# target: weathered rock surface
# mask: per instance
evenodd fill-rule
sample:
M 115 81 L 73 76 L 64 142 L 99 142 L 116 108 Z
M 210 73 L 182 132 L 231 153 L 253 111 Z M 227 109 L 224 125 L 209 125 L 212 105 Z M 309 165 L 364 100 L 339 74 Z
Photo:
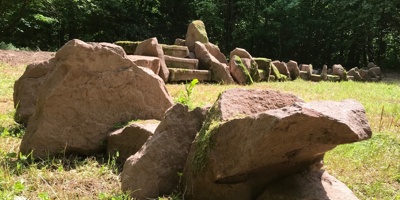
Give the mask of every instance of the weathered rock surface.
M 250 75 L 254 82 L 260 82 L 260 75 L 258 71 L 258 66 L 254 59 L 242 58 L 241 59 L 243 63 L 247 68 L 250 74 Z
M 39 62 L 28 65 L 23 75 L 15 82 L 14 87 L 14 91 L 13 95 L 14 105 L 16 112 L 14 117 L 17 122 L 22 124 L 25 126 L 27 125 L 30 118 L 34 113 L 38 95 L 38 90 L 43 82 L 44 82 L 50 73 L 49 72 L 55 68 L 57 61 L 58 60 L 54 58 L 47 61 Z
M 78 40 L 72 40 L 67 43 L 57 52 L 55 57 L 57 61 L 56 66 L 47 79 L 41 86 L 38 92 L 38 99 L 34 114 L 31 118 L 21 143 L 20 150 L 23 154 L 28 154 L 33 150 L 33 156 L 45 158 L 60 153 L 74 153 L 88 155 L 105 151 L 104 143 L 108 133 L 118 123 L 125 122 L 135 119 L 161 119 L 165 112 L 172 104 L 172 100 L 168 93 L 162 80 L 148 69 L 138 67 L 131 61 L 110 47 L 100 44 L 88 44 Z
M 345 185 L 334 177 L 328 174 L 328 172 L 321 170 L 316 171 L 312 171 L 304 173 L 297 174 L 284 179 L 267 187 L 263 194 L 258 197 L 257 200 L 271 200 L 275 199 L 284 200 L 328 200 L 356 200 L 358 199 L 350 189 Z
M 327 65 L 323 65 L 323 67 L 320 75 L 322 79 L 322 80 L 326 81 L 327 79 L 327 74 L 328 76 L 327 70 L 328 72 L 327 67 Z
M 241 61 L 247 70 L 250 77 L 251 77 L 251 81 L 247 79 L 246 82 L 247 84 L 251 84 L 254 82 L 259 82 L 260 80 L 260 75 L 258 71 L 258 65 L 256 61 L 253 58 L 245 49 L 240 48 L 236 48 L 230 52 L 230 70 L 235 72 L 243 71 L 242 73 L 248 73 L 244 71 L 238 64 L 239 64 L 238 59 L 240 57 Z M 243 85 L 243 81 L 239 79 L 239 83 Z M 233 73 L 232 76 L 234 76 Z
M 181 58 L 177 57 L 167 56 L 163 56 L 165 57 L 165 61 L 167 65 L 168 68 L 173 68 L 190 69 L 198 69 L 198 63 L 200 62 L 196 59 Z
M 139 152 L 129 158 L 125 163 L 123 171 L 121 175 L 122 185 L 123 191 L 132 191 L 131 196 L 138 199 L 157 198 L 158 196 L 171 194 L 178 186 L 180 178 L 178 174 L 183 171 L 189 149 L 196 134 L 200 129 L 207 113 L 206 109 L 197 108 L 193 111 L 189 111 L 187 106 L 181 104 L 177 104 L 168 110 L 164 118 L 156 130 L 153 136 L 143 147 Z
M 195 52 L 195 43 L 198 41 L 202 43 L 207 43 L 209 42 L 205 26 L 202 20 L 196 20 L 189 24 L 186 35 L 186 45 L 189 49 L 190 52 Z
M 320 75 L 316 74 L 312 74 L 310 78 L 311 81 L 315 82 L 319 82 L 323 80 L 323 77 Z
M 160 61 L 160 70 L 158 74 L 164 81 L 165 82 L 169 81 L 168 80 L 169 72 L 165 62 L 164 55 L 164 53 L 161 46 L 158 42 L 157 38 L 154 37 L 141 42 L 137 46 L 134 54 L 137 55 L 151 56 L 158 57 Z
M 291 77 L 290 73 L 286 64 L 286 63 L 278 61 L 273 61 L 272 64 L 274 64 L 277 68 L 280 73 L 281 74 L 285 75 L 287 77 Z
M 291 80 L 294 80 L 298 78 L 299 76 L 300 70 L 298 66 L 298 63 L 295 61 L 291 60 L 287 63 L 286 63 L 290 76 Z
M 186 43 L 185 39 L 177 38 L 176 37 L 174 44 L 175 45 L 181 46 L 185 46 L 186 44 Z
M 113 44 L 115 44 L 122 47 L 125 52 L 129 55 L 133 55 L 135 52 L 136 48 L 139 43 L 141 43 L 141 41 L 118 41 Z
M 230 72 L 232 76 L 237 83 L 245 85 L 246 84 L 253 84 L 253 80 L 250 74 L 250 70 L 248 65 L 245 64 L 239 56 L 235 55 L 231 58 L 230 63 Z
M 189 52 L 188 47 L 184 46 L 174 45 L 168 45 L 162 44 L 164 45 L 161 45 L 165 56 L 169 56 L 181 58 L 185 58 L 189 56 Z
M 229 71 L 229 67 L 224 63 L 219 62 L 207 49 L 204 44 L 200 42 L 196 42 L 195 45 L 195 51 L 196 57 L 199 61 L 199 69 L 210 70 L 211 72 L 212 80 L 221 83 L 228 84 L 232 84 L 235 82 L 234 81 Z
M 340 78 L 340 80 L 347 80 L 346 75 L 346 71 L 342 65 L 338 64 L 334 64 L 332 67 L 332 74 L 335 75 L 339 76 Z
M 119 154 L 118 161 L 124 162 L 129 156 L 134 155 L 153 134 L 160 122 L 156 120 L 143 120 L 145 121 L 135 122 L 123 128 L 117 130 L 109 134 L 107 141 L 107 151 L 109 156 L 114 156 L 118 153 Z
M 268 82 L 269 80 L 270 82 L 269 78 L 271 74 L 271 67 L 272 63 L 271 65 L 272 60 L 271 59 L 263 58 L 253 58 L 254 60 L 257 64 L 259 69 L 263 70 L 265 74 L 266 77 L 264 81 Z
M 365 79 L 361 76 L 358 68 L 356 67 L 351 69 L 348 71 L 348 76 L 353 76 L 354 81 L 365 81 Z
M 200 81 L 211 81 L 211 72 L 208 70 L 199 70 L 183 69 L 173 68 L 169 68 L 170 75 L 169 78 L 169 82 L 188 81 L 190 81 L 194 79 L 198 79 Z
M 235 55 L 241 57 L 239 58 L 244 58 L 253 59 L 253 58 L 250 53 L 246 50 L 242 48 L 236 48 L 230 52 L 230 58 L 231 58 Z
M 227 61 L 225 56 L 220 50 L 218 46 L 209 42 L 208 43 L 204 43 L 205 46 L 208 52 L 216 58 L 220 63 L 224 63 L 227 64 Z
M 372 134 L 366 118 L 364 108 L 357 101 L 347 100 L 340 102 L 333 102 L 329 101 L 305 103 L 293 96 L 270 91 L 262 91 L 266 96 L 261 97 L 260 92 L 249 90 L 247 95 L 243 95 L 240 90 L 232 90 L 222 94 L 211 109 L 202 129 L 197 136 L 189 154 L 184 173 L 184 180 L 187 198 L 194 199 L 255 199 L 267 184 L 291 174 L 303 171 L 322 159 L 325 152 L 332 149 L 339 144 L 354 142 L 370 138 Z M 247 98 L 236 98 L 242 96 Z M 255 109 L 255 105 L 260 105 Z M 265 102 L 260 104 L 259 101 Z
M 153 71 L 156 75 L 159 74 L 160 69 L 161 65 L 160 64 L 160 60 L 158 57 L 150 56 L 132 55 L 127 55 L 126 58 L 127 58 L 135 63 L 136 65 L 147 68 Z

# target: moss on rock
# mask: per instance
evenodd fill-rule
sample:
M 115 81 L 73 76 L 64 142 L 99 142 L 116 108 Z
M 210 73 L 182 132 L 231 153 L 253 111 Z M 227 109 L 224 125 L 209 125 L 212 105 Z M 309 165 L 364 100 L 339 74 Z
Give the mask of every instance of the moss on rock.
M 133 55 L 135 52 L 137 45 L 141 43 L 141 41 L 118 41 L 114 42 L 114 44 L 121 46 L 128 55 Z
M 250 73 L 247 68 L 242 61 L 240 57 L 235 55 L 233 58 L 235 63 L 240 69 L 244 74 L 246 78 L 246 84 L 249 84 L 250 85 L 254 83 L 254 82 Z M 257 72 L 258 74 L 258 71 Z M 259 77 L 259 74 L 258 75 Z

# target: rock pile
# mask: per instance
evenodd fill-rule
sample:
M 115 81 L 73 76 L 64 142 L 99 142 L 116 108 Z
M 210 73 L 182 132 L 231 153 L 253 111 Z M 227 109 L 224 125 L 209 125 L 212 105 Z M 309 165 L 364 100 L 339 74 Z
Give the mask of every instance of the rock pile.
M 349 80 L 360 81 L 380 81 L 382 77 L 382 73 L 379 67 L 372 63 L 368 64 L 368 67 L 360 69 L 354 68 L 347 72 L 343 66 L 336 64 L 328 71 L 327 67 L 323 68 L 322 73 L 317 73 L 311 64 L 299 64 L 292 60 L 285 62 L 277 60 L 273 61 L 267 58 L 254 58 L 245 49 L 237 48 L 232 51 L 228 58 L 223 54 L 217 46 L 209 42 L 208 37 L 204 23 L 199 20 L 194 20 L 188 27 L 185 39 L 176 38 L 174 45 L 170 45 L 160 44 L 156 53 L 145 54 L 148 56 L 154 56 L 159 58 L 161 67 L 155 67 L 152 65 L 151 69 L 156 68 L 164 69 L 159 74 L 165 82 L 189 81 L 196 78 L 201 81 L 211 81 L 226 84 L 238 83 L 239 84 L 251 84 L 255 82 L 267 81 L 279 81 L 294 80 L 299 77 L 306 81 L 310 80 L 315 82 L 324 81 L 345 81 Z M 148 40 L 131 42 L 127 41 L 119 41 L 114 43 L 123 47 L 128 54 L 145 55 L 135 51 L 143 43 L 148 43 Z M 143 63 L 143 58 L 130 57 L 139 66 L 149 67 L 149 64 Z M 152 38 L 153 43 L 155 43 L 156 38 Z M 165 56 L 163 58 L 160 48 Z M 155 58 L 147 58 L 152 61 Z M 169 77 L 165 76 L 169 73 Z
M 88 43 L 78 40 L 68 41 L 51 60 L 29 65 L 22 77 L 14 84 L 14 102 L 17 108 L 16 120 L 28 126 L 19 148 L 22 154 L 32 154 L 34 158 L 45 158 L 59 154 L 70 154 L 91 155 L 101 153 L 120 154 L 120 161 L 125 163 L 121 176 L 122 190 L 130 193 L 133 198 L 139 199 L 156 198 L 163 195 L 168 195 L 179 189 L 186 199 L 296 199 L 300 196 L 304 199 L 357 199 L 347 187 L 322 169 L 324 154 L 338 145 L 369 139 L 372 134 L 362 105 L 354 100 L 305 102 L 295 95 L 272 90 L 256 90 L 234 89 L 223 92 L 211 108 L 197 108 L 191 111 L 183 104 L 174 104 L 164 85 L 165 81 L 187 80 L 182 75 L 173 71 L 191 72 L 191 79 L 201 76 L 196 72 L 204 70 L 203 79 L 226 83 L 250 84 L 254 82 L 274 80 L 281 81 L 299 78 L 316 81 L 337 79 L 344 80 L 351 77 L 341 65 L 334 65 L 330 76 L 326 65 L 319 76 L 314 73 L 312 65 L 298 64 L 293 60 L 286 63 L 265 58 L 254 58 L 244 49 L 236 48 L 230 53 L 228 62 L 217 46 L 208 42 L 203 22 L 195 21 L 189 28 L 186 40 L 176 40 L 186 46 L 167 46 L 158 44 L 156 37 L 136 44 L 135 55 L 126 55 L 121 46 L 105 43 Z M 367 69 L 353 70 L 363 80 L 376 80 L 381 71 L 371 63 Z M 115 130 L 119 125 L 136 120 L 119 130 Z
M 271 90 L 256 90 L 234 89 L 222 93 L 207 114 L 196 110 L 189 112 L 181 105 L 177 105 L 169 110 L 161 124 L 168 121 L 170 125 L 160 131 L 158 127 L 153 138 L 147 141 L 140 151 L 128 158 L 121 175 L 123 191 L 131 192 L 132 197 L 138 199 L 154 198 L 158 196 L 170 194 L 179 187 L 186 199 L 292 199 L 296 195 L 300 195 L 307 199 L 357 199 L 347 187 L 322 169 L 324 154 L 338 145 L 360 141 L 370 138 L 372 134 L 362 105 L 352 99 L 339 102 L 323 101 L 306 103 L 301 99 L 293 95 Z M 179 186 L 178 179 L 183 168 L 183 175 Z M 295 189 L 290 187 L 295 184 L 303 186 Z

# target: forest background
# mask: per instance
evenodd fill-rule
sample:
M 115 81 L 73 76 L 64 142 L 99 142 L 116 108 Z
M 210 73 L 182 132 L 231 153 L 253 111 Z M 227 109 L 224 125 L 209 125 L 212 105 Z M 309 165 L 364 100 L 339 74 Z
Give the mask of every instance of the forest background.
M 27 47 L 32 50 L 55 51 L 67 41 L 76 38 L 89 42 L 114 42 L 120 40 L 140 41 L 152 37 L 157 37 L 160 43 L 173 44 L 176 38 L 185 38 L 187 27 L 192 20 L 199 19 L 204 21 L 211 42 L 217 44 L 226 55 L 236 47 L 246 48 L 253 56 L 267 57 L 284 61 L 294 60 L 300 63 L 311 63 L 318 68 L 325 64 L 329 66 L 338 62 L 348 69 L 355 67 L 364 67 L 371 60 L 385 69 L 400 69 L 400 1 L 396 0 L 244 0 L 70 0 L 0 0 L 0 43 L 5 44 L 12 44 L 18 47 Z

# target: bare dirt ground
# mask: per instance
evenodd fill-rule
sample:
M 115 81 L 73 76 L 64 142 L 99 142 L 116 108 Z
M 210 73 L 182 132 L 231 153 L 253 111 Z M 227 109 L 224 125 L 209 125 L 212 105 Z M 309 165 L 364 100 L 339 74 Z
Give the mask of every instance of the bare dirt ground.
M 0 50 L 0 62 L 4 63 L 8 65 L 13 66 L 27 65 L 34 62 L 39 61 L 47 60 L 55 56 L 55 52 L 37 51 L 16 51 L 4 50 Z

